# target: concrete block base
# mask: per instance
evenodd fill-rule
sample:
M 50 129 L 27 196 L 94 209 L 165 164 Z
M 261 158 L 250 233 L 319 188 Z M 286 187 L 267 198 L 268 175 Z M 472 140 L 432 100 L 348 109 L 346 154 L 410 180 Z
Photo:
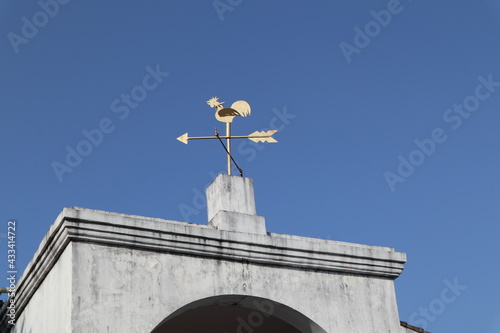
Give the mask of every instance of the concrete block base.
M 216 229 L 254 234 L 267 234 L 264 217 L 256 215 L 256 211 L 253 182 L 250 178 L 240 177 L 223 174 L 219 174 L 206 190 L 208 218 L 208 225 Z
M 266 229 L 265 222 L 265 218 L 261 216 L 232 212 L 224 211 L 220 211 L 209 221 L 208 225 L 214 227 L 215 229 L 239 232 L 254 234 L 267 234 Z

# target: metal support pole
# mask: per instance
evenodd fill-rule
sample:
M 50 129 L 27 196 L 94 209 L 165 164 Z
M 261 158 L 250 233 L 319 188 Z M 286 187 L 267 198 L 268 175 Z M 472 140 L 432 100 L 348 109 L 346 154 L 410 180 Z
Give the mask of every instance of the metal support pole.
M 227 146 L 227 153 L 228 151 L 227 161 L 228 175 L 232 175 L 231 160 L 231 143 L 230 139 L 231 133 L 231 124 L 232 123 L 228 122 L 226 124 L 226 134 L 227 140 L 226 138 Z

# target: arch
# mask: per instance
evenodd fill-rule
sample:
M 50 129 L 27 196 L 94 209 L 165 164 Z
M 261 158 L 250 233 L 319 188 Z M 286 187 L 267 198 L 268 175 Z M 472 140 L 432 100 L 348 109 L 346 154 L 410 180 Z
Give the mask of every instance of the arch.
M 181 332 L 198 333 L 212 332 L 245 333 L 328 333 L 309 318 L 297 311 L 283 304 L 265 298 L 242 295 L 220 295 L 206 298 L 192 302 L 178 309 L 162 321 L 151 333 Z

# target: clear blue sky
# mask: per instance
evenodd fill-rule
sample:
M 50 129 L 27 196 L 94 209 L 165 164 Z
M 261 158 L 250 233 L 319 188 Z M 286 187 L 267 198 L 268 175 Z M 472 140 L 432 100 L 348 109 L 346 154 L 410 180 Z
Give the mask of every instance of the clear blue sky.
M 245 135 L 258 129 L 278 128 L 278 143 L 255 146 L 243 141 L 234 144 L 235 156 L 247 176 L 254 179 L 258 213 L 266 217 L 268 231 L 389 247 L 408 254 L 408 262 L 396 285 L 401 319 L 435 332 L 500 332 L 499 242 L 500 202 L 500 47 L 500 4 L 499 0 L 303 1 L 245 1 L 234 0 L 208 1 L 62 1 L 43 10 L 36 1 L 0 0 L 0 80 L 1 114 L 0 233 L 5 233 L 8 219 L 18 220 L 17 265 L 25 267 L 48 229 L 63 207 L 74 206 L 206 224 L 206 213 L 199 195 L 215 174 L 225 170 L 225 155 L 217 142 L 197 141 L 184 145 L 175 139 L 185 131 L 193 135 L 212 135 L 214 127 L 224 130 L 204 101 L 215 95 L 228 103 L 244 98 L 252 105 L 252 117 L 234 120 L 233 134 Z

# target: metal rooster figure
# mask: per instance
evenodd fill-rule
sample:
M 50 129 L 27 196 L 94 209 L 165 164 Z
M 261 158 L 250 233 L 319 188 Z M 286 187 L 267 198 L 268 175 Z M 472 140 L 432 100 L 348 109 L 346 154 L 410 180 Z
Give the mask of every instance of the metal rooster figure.
M 211 107 L 216 109 L 215 117 L 218 121 L 226 123 L 232 123 L 234 117 L 239 116 L 246 117 L 251 115 L 251 109 L 249 104 L 245 101 L 240 100 L 233 103 L 230 108 L 224 108 L 223 105 L 226 102 L 218 102 L 219 97 L 214 97 L 207 101 L 207 104 Z
M 214 97 L 207 101 L 208 106 L 216 109 L 215 116 L 217 120 L 226 124 L 226 136 L 220 136 L 216 129 L 215 131 L 215 136 L 195 137 L 189 137 L 187 132 L 176 139 L 188 145 L 188 140 L 203 139 L 218 139 L 226 150 L 227 156 L 227 161 L 228 175 L 232 175 L 231 161 L 233 161 L 239 171 L 241 176 L 243 176 L 241 168 L 239 168 L 231 154 L 231 139 L 236 139 L 247 138 L 255 142 L 266 142 L 275 143 L 278 141 L 271 137 L 278 130 L 260 131 L 256 131 L 246 136 L 231 136 L 231 123 L 236 116 L 247 117 L 251 115 L 251 110 L 250 106 L 246 101 L 240 100 L 233 103 L 230 108 L 224 108 L 224 102 L 218 102 L 219 97 Z M 226 145 L 224 145 L 222 139 L 226 139 Z

